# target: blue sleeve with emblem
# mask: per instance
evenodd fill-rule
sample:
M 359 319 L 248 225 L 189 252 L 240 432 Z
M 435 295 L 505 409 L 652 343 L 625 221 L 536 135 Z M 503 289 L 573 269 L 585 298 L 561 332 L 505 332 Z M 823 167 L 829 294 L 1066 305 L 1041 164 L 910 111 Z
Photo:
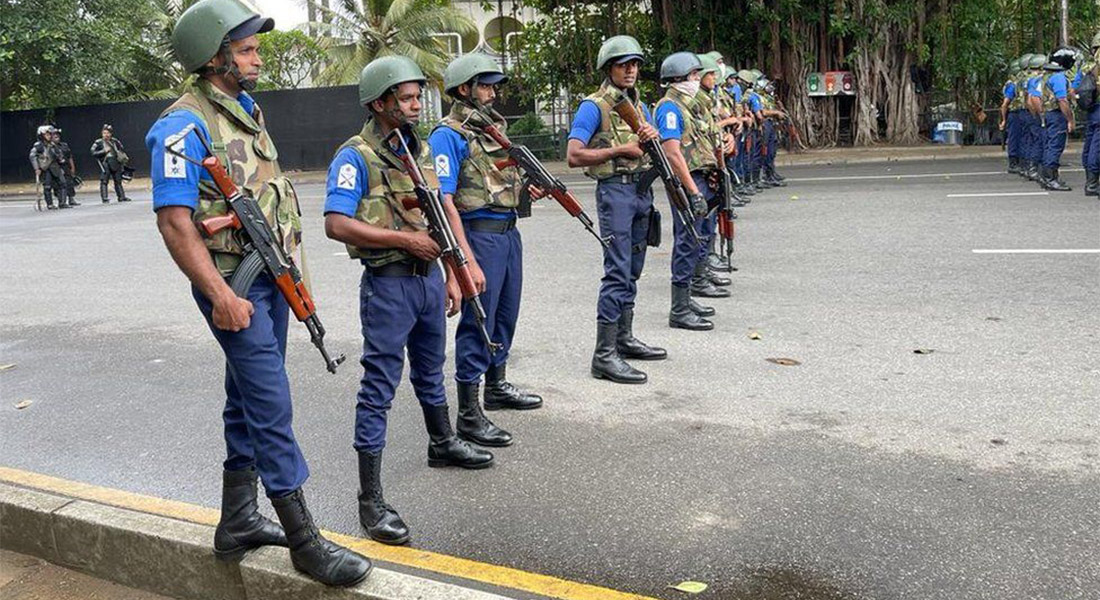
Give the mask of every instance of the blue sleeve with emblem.
M 1063 73 L 1056 73 L 1050 78 L 1048 83 L 1055 98 L 1059 100 L 1063 100 L 1067 99 L 1068 93 L 1068 81 L 1066 75 Z
M 1004 98 L 1009 100 L 1013 100 L 1015 96 L 1015 82 L 1008 82 L 1004 87 L 1003 94 Z
M 145 139 L 146 146 L 151 156 L 150 170 L 152 185 L 153 208 L 154 212 L 166 206 L 185 206 L 194 210 L 198 208 L 199 179 L 210 181 L 210 177 L 203 168 L 166 152 L 164 143 L 166 139 L 193 123 L 196 127 L 196 132 L 189 135 L 182 141 L 182 152 L 190 158 L 201 161 L 207 154 L 198 134 L 209 140 L 207 129 L 195 114 L 186 110 L 176 110 L 157 120 L 150 129 Z M 175 149 L 181 150 L 178 144 Z
M 327 214 L 332 212 L 355 218 L 359 203 L 363 195 L 363 191 L 368 189 L 368 173 L 366 165 L 361 155 L 355 148 L 347 147 L 339 152 L 333 160 L 329 167 L 326 184 L 326 194 L 323 212 Z
M 683 132 L 683 120 L 681 111 L 674 102 L 669 101 L 658 105 L 655 112 L 654 118 L 659 137 L 661 141 L 673 139 L 680 140 Z
M 570 133 L 569 134 L 569 139 L 575 139 L 587 145 L 593 136 L 599 128 L 601 120 L 600 110 L 594 102 L 590 100 L 586 100 L 581 102 L 574 117 Z
M 431 149 L 436 173 L 440 182 L 440 191 L 444 194 L 456 194 L 459 174 L 462 162 L 469 156 L 468 144 L 465 138 L 449 127 L 439 126 L 430 134 L 428 142 Z
M 763 109 L 762 104 L 760 97 L 756 94 L 751 94 L 747 97 L 751 112 L 760 112 Z

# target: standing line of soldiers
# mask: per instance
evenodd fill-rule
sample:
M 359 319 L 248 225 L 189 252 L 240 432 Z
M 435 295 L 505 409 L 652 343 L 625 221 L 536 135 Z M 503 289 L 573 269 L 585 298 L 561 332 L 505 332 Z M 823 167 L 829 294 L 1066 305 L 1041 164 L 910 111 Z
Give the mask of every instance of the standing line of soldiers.
M 1062 180 L 1060 173 L 1067 137 L 1075 128 L 1075 109 L 1081 109 L 1087 117 L 1082 156 L 1082 165 L 1086 171 L 1085 196 L 1097 196 L 1100 186 L 1100 104 L 1097 100 L 1096 82 L 1100 74 L 1100 31 L 1091 40 L 1090 55 L 1084 55 L 1071 47 L 1060 47 L 1048 56 L 1040 54 L 1026 54 L 1009 63 L 1010 76 L 1002 88 L 1000 129 L 1005 132 L 1008 161 L 1008 172 L 1018 174 L 1050 191 L 1071 191 L 1071 187 Z
M 30 151 L 29 158 L 36 175 L 36 180 L 42 185 L 42 193 L 48 210 L 69 208 L 81 205 L 76 200 L 76 188 L 82 184 L 82 180 L 76 173 L 75 163 L 70 146 L 61 139 L 62 130 L 51 125 L 42 125 L 36 132 L 38 138 Z M 122 183 L 132 178 L 133 169 L 129 165 L 129 158 L 124 149 L 121 141 L 113 138 L 113 127 L 106 123 L 102 129 L 102 136 L 93 143 L 91 150 L 101 169 L 100 192 L 102 203 L 108 203 L 107 182 L 113 179 L 116 196 L 119 202 L 128 202 Z M 57 197 L 57 207 L 52 201 Z
M 402 545 L 411 539 L 410 527 L 383 495 L 382 470 L 388 415 L 406 364 L 425 423 L 428 467 L 487 468 L 496 461 L 489 449 L 511 446 L 514 436 L 489 420 L 484 411 L 538 409 L 544 400 L 509 383 L 506 368 L 520 312 L 524 254 L 517 219 L 529 213 L 529 202 L 549 194 L 562 203 L 563 184 L 548 177 L 533 181 L 535 165 L 513 156 L 504 118 L 492 107 L 507 77 L 490 58 L 472 53 L 454 60 L 444 72 L 444 90 L 454 100 L 449 113 L 423 141 L 418 133 L 426 75 L 405 56 L 378 57 L 361 71 L 358 90 L 365 123 L 336 151 L 328 171 L 324 208 L 325 236 L 345 244 L 349 257 L 362 263 L 358 294 L 363 347 L 352 446 L 358 458 L 358 515 L 364 531 L 377 542 Z M 239 0 L 200 0 L 183 13 L 173 31 L 173 48 L 181 64 L 198 77 L 152 126 L 145 140 L 152 158 L 153 206 L 166 247 L 192 285 L 192 296 L 226 358 L 222 514 L 213 539 L 215 555 L 230 561 L 263 544 L 287 546 L 295 568 L 328 585 L 352 585 L 369 575 L 370 560 L 321 536 L 308 509 L 303 488 L 310 473 L 291 426 L 292 404 L 285 362 L 289 310 L 284 287 L 264 272 L 243 291 L 230 286 L 248 263 L 242 241 L 230 231 L 209 229 L 231 211 L 224 175 L 257 203 L 281 252 L 301 260 L 301 210 L 292 184 L 281 172 L 263 112 L 252 97 L 262 64 L 257 36 L 275 25 Z M 635 89 L 644 55 L 636 39 L 616 35 L 601 46 L 597 66 L 608 75 L 599 89 L 580 104 L 568 145 L 568 162 L 594 178 L 604 269 L 597 305 L 597 342 L 591 374 L 622 383 L 644 383 L 648 377 L 623 359 L 660 360 L 668 353 L 633 336 L 634 305 L 647 247 L 660 232 L 649 174 L 655 157 L 668 158 L 690 202 L 691 221 L 675 225 L 670 327 L 711 330 L 714 309 L 698 305 L 690 296 L 728 297 L 730 280 L 714 271 L 732 268 L 724 256 L 709 256 L 720 206 L 715 200 L 724 169 L 741 165 L 739 190 L 780 184 L 772 161 L 765 158 L 775 147 L 763 103 L 737 102 L 718 85 L 726 70 L 714 57 L 677 52 L 663 62 L 660 75 L 667 92 L 656 108 L 656 124 Z M 462 312 L 455 336 L 458 413 L 453 428 L 445 391 L 446 318 Z M 752 143 L 734 135 L 759 123 L 760 160 L 731 158 Z M 258 479 L 275 509 L 277 524 L 258 511 Z M 226 168 L 218 173 L 208 151 Z

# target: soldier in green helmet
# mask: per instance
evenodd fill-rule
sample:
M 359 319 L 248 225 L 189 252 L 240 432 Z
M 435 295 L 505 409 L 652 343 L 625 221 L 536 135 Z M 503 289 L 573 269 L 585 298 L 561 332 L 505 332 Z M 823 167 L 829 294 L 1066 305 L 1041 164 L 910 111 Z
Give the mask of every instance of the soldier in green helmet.
M 191 282 L 193 295 L 226 359 L 224 429 L 227 457 L 224 463 L 221 518 L 215 532 L 214 553 L 223 560 L 239 559 L 249 549 L 265 545 L 289 546 L 293 566 L 325 584 L 343 586 L 363 581 L 372 567 L 368 559 L 321 537 L 308 509 L 301 489 L 310 472 L 291 428 L 292 406 L 285 361 L 289 306 L 270 277 L 260 276 L 242 299 L 226 283 L 242 261 L 242 248 L 228 231 L 203 239 L 195 224 L 201 220 L 226 214 L 229 208 L 206 172 L 198 166 L 166 152 L 165 141 L 192 126 L 194 131 L 173 144 L 173 150 L 199 161 L 207 154 L 200 135 L 206 139 L 236 185 L 256 199 L 288 255 L 294 255 L 301 241 L 300 211 L 292 185 L 280 172 L 275 146 L 267 132 L 263 113 L 247 92 L 255 87 L 261 66 L 258 35 L 274 28 L 273 19 L 261 17 L 239 0 L 200 0 L 182 14 L 173 31 L 172 46 L 183 68 L 198 75 L 181 98 L 162 113 L 145 138 L 152 164 L 153 203 L 159 230 L 172 257 Z M 264 518 L 257 509 L 257 472 L 283 526 Z
M 408 354 L 411 384 L 420 403 L 429 437 L 428 464 L 433 467 L 454 466 L 470 469 L 490 467 L 494 455 L 457 437 L 450 424 L 443 377 L 446 340 L 446 316 L 458 313 L 463 298 L 449 265 L 444 278 L 437 263 L 441 250 L 428 231 L 428 224 L 417 203 L 413 181 L 401 160 L 405 146 L 422 168 L 428 187 L 438 188 L 430 149 L 417 135 L 416 126 L 420 118 L 422 90 L 427 78 L 409 57 L 391 55 L 375 59 L 360 72 L 359 99 L 367 113 L 362 130 L 339 148 L 329 168 L 324 209 L 326 235 L 345 244 L 350 256 L 364 265 L 360 283 L 360 316 L 364 341 L 361 362 L 364 370 L 357 398 L 354 444 L 358 457 L 360 489 L 358 503 L 360 523 L 372 539 L 385 544 L 405 544 L 410 538 L 409 529 L 396 510 L 384 500 L 380 477 L 388 414 Z M 460 217 L 452 202 L 443 200 L 444 211 L 467 258 L 473 254 L 461 233 Z M 484 277 L 475 273 L 474 285 L 484 289 Z
M 1027 168 L 1022 171 L 1022 175 L 1033 181 L 1039 181 L 1044 147 L 1044 135 L 1042 119 L 1042 108 L 1039 99 L 1043 72 L 1042 68 L 1046 61 L 1046 56 L 1041 54 L 1032 54 L 1019 82 L 1025 94 L 1023 118 L 1024 130 L 1024 153 L 1027 164 Z
M 602 42 L 595 67 L 606 75 L 600 88 L 581 102 L 573 119 L 567 147 L 567 159 L 570 167 L 584 167 L 586 175 L 596 181 L 596 203 L 601 236 L 613 238 L 604 250 L 604 270 L 597 302 L 597 340 L 591 364 L 591 376 L 619 383 L 640 384 L 647 381 L 647 375 L 623 359 L 662 360 L 668 356 L 663 348 L 646 345 L 633 335 L 633 322 L 638 280 L 644 267 L 650 229 L 660 232 L 651 189 L 639 190 L 638 185 L 651 163 L 640 144 L 657 138 L 657 133 L 650 123 L 649 113 L 635 88 L 645 54 L 637 40 L 620 34 Z M 612 108 L 622 100 L 630 103 L 635 113 L 644 117 L 637 135 Z
M 723 129 L 734 120 L 728 117 L 723 119 L 720 114 L 721 98 L 718 94 L 718 82 L 723 69 L 714 56 L 716 52 L 697 56 L 703 66 L 699 90 L 695 98 L 692 108 L 707 145 L 707 151 L 716 156 L 721 143 L 723 156 L 732 155 L 734 148 L 733 136 Z M 722 288 L 731 285 L 731 279 L 718 275 L 711 267 L 709 262 L 717 228 L 717 211 L 711 209 L 703 220 L 701 236 L 704 243 L 699 250 L 700 255 L 691 284 L 691 295 L 709 298 L 727 297 L 731 295 L 730 291 Z M 715 168 L 716 172 L 727 167 L 716 163 Z
M 469 260 L 478 267 L 475 278 L 486 282 L 480 294 L 488 312 L 486 328 L 493 341 L 501 345 L 501 349 L 491 355 L 483 341 L 472 304 L 465 306 L 455 334 L 455 362 L 458 399 L 457 432 L 463 439 L 485 446 L 506 446 L 512 444 L 512 436 L 489 421 L 482 411 L 479 396 L 480 378 L 485 377 L 484 402 L 486 410 L 512 409 L 523 410 L 539 408 L 543 402 L 539 396 L 521 392 L 506 379 L 506 366 L 519 315 L 523 275 L 522 239 L 516 225 L 521 194 L 524 182 L 517 166 L 498 167 L 497 162 L 508 160 L 508 153 L 481 128 L 491 124 L 503 134 L 507 128 L 506 120 L 493 108 L 498 88 L 509 80 L 496 61 L 483 53 L 469 53 L 453 60 L 443 73 L 443 89 L 453 100 L 449 113 L 428 137 L 444 200 L 453 204 L 461 216 L 462 224 L 455 235 L 464 237 L 473 252 Z M 533 198 L 541 196 L 541 190 L 531 188 Z

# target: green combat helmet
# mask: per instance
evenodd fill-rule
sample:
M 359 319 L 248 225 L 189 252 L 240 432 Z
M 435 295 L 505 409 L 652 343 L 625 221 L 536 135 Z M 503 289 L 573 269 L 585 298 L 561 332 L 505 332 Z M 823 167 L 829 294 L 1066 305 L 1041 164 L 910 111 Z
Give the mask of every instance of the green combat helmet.
M 616 65 L 633 60 L 643 60 L 644 54 L 638 41 L 633 37 L 626 35 L 618 35 L 607 39 L 602 44 L 598 52 L 596 69 L 602 71 L 613 59 Z
M 702 66 L 702 71 L 701 75 L 705 75 L 712 72 L 717 75 L 721 75 L 721 68 L 714 57 L 709 54 L 696 55 Z
M 503 72 L 496 61 L 484 53 L 476 52 L 463 55 L 450 63 L 446 68 L 443 74 L 443 85 L 445 93 L 454 96 L 458 87 L 476 78 L 482 83 L 493 84 L 506 82 L 508 78 Z
M 366 106 L 371 102 L 380 98 L 394 87 L 407 82 L 417 82 L 422 85 L 426 83 L 427 79 L 417 64 L 411 59 L 405 56 L 391 55 L 372 60 L 361 72 L 359 82 L 359 100 L 361 105 Z
M 737 78 L 746 83 L 751 84 L 755 82 L 757 78 L 751 70 L 742 69 L 736 73 Z
M 1014 73 L 1019 70 L 1019 58 L 1011 60 L 1007 67 L 1007 71 L 1010 73 Z
M 721 52 L 715 50 L 704 54 L 701 56 L 706 56 L 714 60 L 715 62 L 724 61 L 724 58 Z
M 687 77 L 691 72 L 702 69 L 704 67 L 696 54 L 689 52 L 677 52 L 666 57 L 661 66 L 660 71 L 660 80 L 666 80 Z
M 274 28 L 274 19 L 264 18 L 239 0 L 201 0 L 186 10 L 179 18 L 172 33 L 172 48 L 180 63 L 187 72 L 196 72 L 217 55 L 224 41 L 231 31 L 251 21 L 248 35 L 266 32 Z M 240 39 L 248 36 L 241 34 Z
M 1047 58 L 1045 55 L 1037 54 L 1033 54 L 1027 65 L 1028 69 L 1042 69 L 1047 62 Z

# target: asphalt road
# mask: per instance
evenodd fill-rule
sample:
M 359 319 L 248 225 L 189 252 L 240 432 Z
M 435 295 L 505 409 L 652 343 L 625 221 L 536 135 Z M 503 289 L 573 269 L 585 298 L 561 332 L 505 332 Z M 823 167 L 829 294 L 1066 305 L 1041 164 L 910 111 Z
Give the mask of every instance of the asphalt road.
M 522 227 L 527 252 L 525 301 L 509 374 L 516 383 L 545 395 L 545 408 L 524 414 L 491 414 L 518 439 L 482 472 L 428 469 L 422 418 L 407 382 L 397 391 L 384 467 L 386 496 L 411 525 L 416 547 L 664 598 L 681 597 L 665 586 L 687 579 L 709 582 L 704 599 L 879 599 L 902 598 L 1095 600 L 1100 597 L 1100 254 L 991 254 L 974 250 L 1100 248 L 1100 203 L 1080 196 L 1081 172 L 1063 171 L 1077 192 L 1043 195 L 989 160 L 790 168 L 790 187 L 765 193 L 740 212 L 733 298 L 716 300 L 716 331 L 699 333 L 667 329 L 669 246 L 652 250 L 640 285 L 636 329 L 640 338 L 669 348 L 669 361 L 643 364 L 651 379 L 645 386 L 619 386 L 588 377 L 600 266 L 598 244 L 555 205 L 541 205 Z M 133 203 L 37 214 L 24 202 L 0 204 L 0 250 L 5 268 L 0 294 L 0 362 L 18 365 L 0 373 L 0 464 L 215 507 L 219 494 L 222 359 L 154 227 L 147 194 Z M 314 473 L 307 486 L 315 513 L 323 527 L 357 535 L 355 457 L 350 443 L 359 370 L 353 358 L 334 376 L 326 373 L 303 328 L 293 323 L 289 365 L 296 401 L 295 428 Z M 357 299 L 360 266 L 322 235 L 320 186 L 303 186 L 308 262 L 331 349 L 356 355 L 360 346 Z M 592 213 L 592 185 L 570 177 L 582 199 Z M 776 365 L 767 358 L 796 358 L 798 366 Z

